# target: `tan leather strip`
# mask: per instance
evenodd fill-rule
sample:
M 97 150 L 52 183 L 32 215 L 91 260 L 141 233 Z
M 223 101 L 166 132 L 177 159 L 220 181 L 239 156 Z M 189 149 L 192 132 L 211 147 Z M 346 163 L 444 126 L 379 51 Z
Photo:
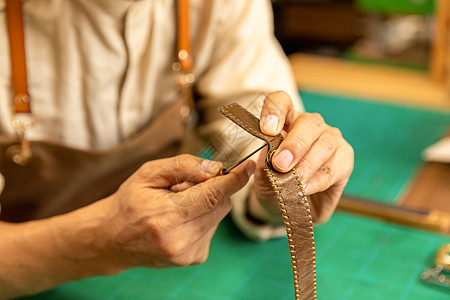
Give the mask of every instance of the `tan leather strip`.
M 192 61 L 190 42 L 189 36 L 189 0 L 178 0 L 177 4 L 178 24 L 178 49 L 177 54 L 180 65 L 182 71 L 189 72 L 191 71 L 193 62 Z
M 294 170 L 288 173 L 279 173 L 272 168 L 271 164 L 266 162 L 265 172 L 279 201 L 280 208 L 284 219 L 290 251 L 293 271 L 295 294 L 295 299 L 316 299 L 316 279 L 315 250 L 313 224 L 309 204 L 304 192 L 303 187 L 297 172 Z
M 279 173 L 271 165 L 271 156 L 278 147 L 282 140 L 281 136 L 274 137 L 268 136 L 261 132 L 259 125 L 259 119 L 238 104 L 232 104 L 221 107 L 219 111 L 242 128 L 251 134 L 265 141 L 268 145 L 269 150 L 266 159 L 265 171 L 268 179 L 271 183 L 279 203 L 285 225 L 290 252 L 293 271 L 295 294 L 295 299 L 300 300 L 305 300 L 316 299 L 316 273 L 314 236 L 313 225 L 309 203 L 304 191 L 300 178 L 296 170 L 286 173 Z
M 23 17 L 22 8 L 22 0 L 6 0 L 6 15 L 10 48 L 11 67 L 14 98 L 14 113 L 31 113 L 30 100 L 28 92 L 26 66 L 24 39 Z
M 233 104 L 226 105 L 219 108 L 219 112 L 221 113 L 248 132 L 258 138 L 263 140 L 268 143 L 275 138 L 273 136 L 269 136 L 261 132 L 259 125 L 259 119 L 241 106 L 236 103 L 231 103 Z

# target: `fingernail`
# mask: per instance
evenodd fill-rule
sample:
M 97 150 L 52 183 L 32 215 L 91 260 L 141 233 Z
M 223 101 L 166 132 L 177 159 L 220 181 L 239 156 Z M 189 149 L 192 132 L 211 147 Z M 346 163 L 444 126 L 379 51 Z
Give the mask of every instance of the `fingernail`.
M 275 165 L 281 169 L 285 170 L 289 167 L 293 160 L 293 154 L 288 150 L 283 150 L 275 156 L 274 161 Z
M 206 173 L 213 175 L 216 175 L 221 171 L 222 167 L 222 163 L 214 161 L 208 160 L 203 160 L 201 165 L 201 169 Z
M 279 120 L 278 116 L 271 114 L 267 115 L 262 118 L 262 130 L 267 133 L 276 133 L 278 128 Z

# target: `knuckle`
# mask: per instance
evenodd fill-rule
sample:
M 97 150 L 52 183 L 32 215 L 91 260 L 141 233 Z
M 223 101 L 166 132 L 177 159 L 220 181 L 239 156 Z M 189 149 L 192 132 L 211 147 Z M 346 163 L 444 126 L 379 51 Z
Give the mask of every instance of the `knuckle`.
M 353 147 L 348 143 L 346 141 L 346 145 L 347 151 L 348 151 L 350 156 L 352 160 L 354 159 L 354 155 L 355 155 Z
M 312 157 L 308 156 L 307 156 L 303 158 L 301 164 L 302 173 L 307 173 L 313 170 L 314 169 L 315 161 Z
M 149 220 L 147 223 L 147 234 L 157 243 L 162 243 L 164 240 L 165 233 L 163 229 L 167 227 L 161 221 L 156 219 Z
M 291 138 L 291 142 L 293 145 L 294 146 L 290 148 L 297 149 L 304 149 L 308 146 L 306 142 L 301 136 L 298 135 L 294 135 L 289 138 Z
M 285 100 L 290 99 L 289 95 L 283 90 L 278 90 L 270 93 L 266 96 L 266 101 L 273 104 L 276 104 L 280 102 L 284 102 Z
M 195 257 L 191 258 L 189 262 L 190 267 L 191 266 L 194 266 L 202 264 L 206 261 L 209 255 L 209 246 L 206 247 L 202 246 L 201 249 L 198 249 L 196 254 Z
M 328 184 L 332 183 L 335 177 L 335 171 L 331 168 L 327 166 L 322 166 L 320 169 L 321 172 L 325 175 L 325 179 L 324 179 L 327 184 Z
M 217 189 L 210 187 L 206 187 L 202 190 L 203 204 L 207 210 L 211 210 L 216 207 L 222 195 L 221 194 Z
M 141 165 L 141 166 L 138 171 L 138 172 L 142 177 L 147 178 L 145 177 L 150 177 L 154 174 L 154 170 L 153 163 L 152 161 L 148 161 Z
M 331 133 L 337 136 L 342 137 L 342 133 L 340 129 L 339 128 L 330 126 L 329 131 L 330 129 Z
M 198 265 L 202 264 L 206 261 L 209 256 L 209 246 L 207 246 L 202 249 L 201 254 L 199 254 L 197 258 L 193 261 L 192 265 Z
M 348 153 L 348 158 L 349 156 L 348 163 L 348 175 L 349 177 L 354 168 L 354 156 L 355 156 L 353 147 L 349 144 L 348 145 L 347 149 Z
M 264 101 L 264 106 L 279 113 L 284 109 L 282 108 L 289 104 L 289 101 L 291 101 L 290 97 L 285 91 L 281 90 L 277 90 L 267 95 Z
M 198 259 L 196 259 L 198 260 L 194 263 L 198 265 L 201 264 L 205 263 L 209 255 L 209 253 L 207 252 Z
M 323 117 L 318 113 L 307 113 L 306 115 L 308 119 L 312 122 L 313 125 L 317 127 L 321 127 L 325 123 Z
M 328 152 L 333 152 L 335 149 L 335 143 L 332 137 L 330 136 L 324 136 L 318 140 L 318 143 L 321 148 Z
M 186 265 L 190 264 L 184 259 L 183 260 L 183 256 L 186 251 L 188 247 L 188 244 L 185 239 L 178 239 L 176 240 L 172 240 L 169 244 L 168 242 L 161 245 L 160 246 L 160 255 L 165 259 L 172 262 L 173 263 L 178 266 L 186 264 Z
M 186 168 L 187 167 L 187 163 L 188 155 L 186 154 L 181 154 L 183 155 L 179 155 L 174 158 L 173 167 L 176 170 L 182 170 Z
M 190 154 L 181 154 L 177 156 L 184 161 L 196 160 L 199 159 L 195 156 Z
M 288 95 L 284 90 L 279 90 L 275 91 L 269 94 L 271 95 L 278 96 L 283 96 L 281 97 L 285 96 L 289 96 Z

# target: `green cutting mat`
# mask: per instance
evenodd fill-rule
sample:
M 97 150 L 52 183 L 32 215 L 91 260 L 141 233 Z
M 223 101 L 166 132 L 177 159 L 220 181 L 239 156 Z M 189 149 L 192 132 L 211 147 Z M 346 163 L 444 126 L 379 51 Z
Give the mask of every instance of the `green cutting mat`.
M 355 151 L 355 168 L 345 191 L 347 194 L 388 203 L 395 203 L 410 183 L 418 169 L 422 164 L 421 153 L 423 149 L 440 139 L 450 128 L 450 111 L 436 111 L 400 106 L 385 105 L 367 100 L 348 97 L 324 94 L 311 91 L 302 91 L 301 96 L 307 111 L 321 113 L 329 125 L 340 128 L 344 136 L 353 147 Z
M 262 243 L 252 242 L 241 235 L 228 218 L 220 226 L 212 242 L 209 259 L 202 265 L 177 269 L 166 269 L 156 270 L 140 268 L 127 271 L 119 275 L 110 277 L 98 277 L 72 283 L 27 299 L 32 300 L 44 299 L 49 300 L 90 299 L 158 299 L 171 300 L 175 299 L 198 300 L 248 300 L 252 299 L 269 300 L 294 299 L 291 269 L 287 240 L 282 238 Z M 418 277 L 422 271 L 433 264 L 434 254 L 441 244 L 450 242 L 450 238 L 340 213 L 336 213 L 327 224 L 315 228 L 317 256 L 317 277 L 318 299 L 370 299 L 398 299 L 421 299 L 449 299 L 449 290 L 421 283 Z

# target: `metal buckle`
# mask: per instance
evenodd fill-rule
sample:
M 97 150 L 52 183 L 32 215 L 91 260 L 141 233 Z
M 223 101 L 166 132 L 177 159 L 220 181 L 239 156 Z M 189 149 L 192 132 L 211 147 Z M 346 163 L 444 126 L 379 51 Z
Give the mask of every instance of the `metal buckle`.
M 11 122 L 12 127 L 15 129 L 19 139 L 19 144 L 17 145 L 10 146 L 6 151 L 7 156 L 15 163 L 19 165 L 24 166 L 30 162 L 32 155 L 29 142 L 26 136 L 26 130 L 30 128 L 34 123 L 34 116 L 30 113 L 19 113 L 13 115 Z
M 194 74 L 190 72 L 186 72 L 182 70 L 181 64 L 178 61 L 172 64 L 172 69 L 174 73 L 174 80 L 178 86 L 180 94 L 184 95 L 186 102 L 180 110 L 180 114 L 184 123 L 189 127 L 195 126 L 198 118 L 197 113 L 195 110 L 195 105 L 191 91 L 191 87 L 195 82 L 196 79 Z

